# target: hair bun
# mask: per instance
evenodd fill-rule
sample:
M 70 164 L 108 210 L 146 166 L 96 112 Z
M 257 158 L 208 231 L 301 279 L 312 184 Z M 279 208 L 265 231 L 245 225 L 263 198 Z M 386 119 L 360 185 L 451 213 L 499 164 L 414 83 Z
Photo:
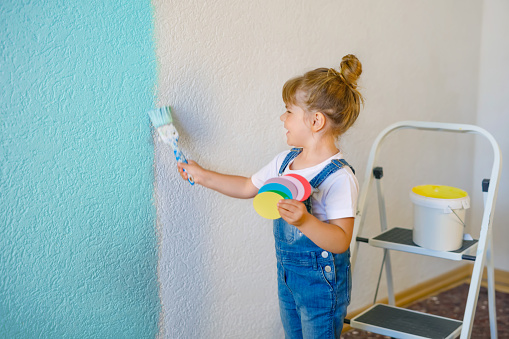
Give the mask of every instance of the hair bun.
M 342 58 L 340 66 L 340 73 L 342 74 L 343 78 L 346 83 L 356 89 L 358 79 L 362 72 L 362 65 L 355 55 L 349 54 Z

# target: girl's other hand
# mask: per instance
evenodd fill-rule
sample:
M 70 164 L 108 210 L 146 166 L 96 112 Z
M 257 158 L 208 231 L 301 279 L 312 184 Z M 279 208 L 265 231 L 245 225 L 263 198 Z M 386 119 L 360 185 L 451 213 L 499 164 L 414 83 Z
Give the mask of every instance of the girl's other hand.
M 278 210 L 282 218 L 288 223 L 297 227 L 301 226 L 303 224 L 308 220 L 309 216 L 311 216 L 307 210 L 306 206 L 301 202 L 297 200 L 291 199 L 284 199 L 279 201 L 278 205 Z

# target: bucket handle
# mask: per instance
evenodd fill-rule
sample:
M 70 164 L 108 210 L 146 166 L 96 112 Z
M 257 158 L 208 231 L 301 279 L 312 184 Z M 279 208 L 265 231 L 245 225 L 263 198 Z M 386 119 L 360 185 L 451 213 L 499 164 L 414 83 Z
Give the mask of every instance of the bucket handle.
M 464 227 L 466 227 L 465 223 L 463 221 L 453 209 L 449 206 L 448 206 L 449 208 L 459 220 L 463 226 Z

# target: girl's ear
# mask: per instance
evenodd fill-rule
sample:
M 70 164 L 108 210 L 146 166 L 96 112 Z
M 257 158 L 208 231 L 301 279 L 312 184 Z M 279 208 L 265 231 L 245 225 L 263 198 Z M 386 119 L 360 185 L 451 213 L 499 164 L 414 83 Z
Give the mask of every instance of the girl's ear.
M 312 127 L 313 132 L 317 132 L 323 129 L 325 125 L 326 119 L 324 114 L 320 112 L 318 112 L 314 113 L 311 127 Z

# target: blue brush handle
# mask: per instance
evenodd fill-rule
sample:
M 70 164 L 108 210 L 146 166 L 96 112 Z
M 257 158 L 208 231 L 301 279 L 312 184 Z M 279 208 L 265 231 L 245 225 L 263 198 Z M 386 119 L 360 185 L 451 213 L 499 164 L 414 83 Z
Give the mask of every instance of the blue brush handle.
M 177 161 L 183 163 L 187 164 L 188 162 L 178 146 L 178 142 L 179 136 L 177 131 L 173 124 L 165 124 L 165 125 L 158 127 L 157 130 L 162 141 L 172 147 Z M 188 180 L 191 185 L 194 185 L 194 178 L 188 173 Z
M 175 156 L 177 161 L 180 162 L 187 164 L 188 164 L 188 161 L 178 147 L 175 142 L 173 146 L 174 154 Z M 194 178 L 188 173 L 188 182 L 192 185 L 194 185 Z M 183 171 L 187 173 L 187 171 Z

